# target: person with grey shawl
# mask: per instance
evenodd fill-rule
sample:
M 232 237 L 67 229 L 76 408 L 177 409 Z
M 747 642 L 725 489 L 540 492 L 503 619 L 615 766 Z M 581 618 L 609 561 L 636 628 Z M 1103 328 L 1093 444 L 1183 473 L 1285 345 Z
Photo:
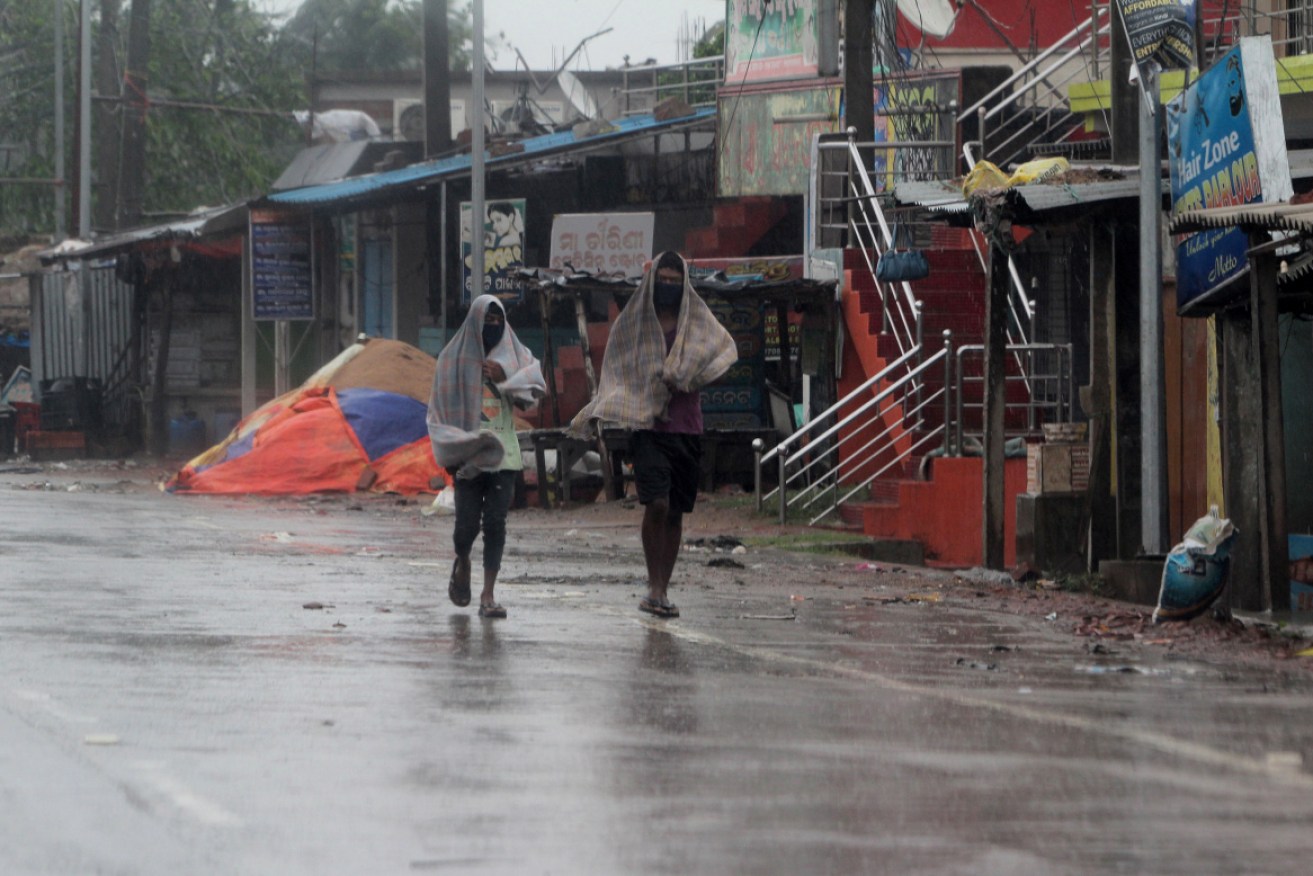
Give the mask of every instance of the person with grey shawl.
M 506 519 L 514 493 L 517 473 L 524 467 L 510 407 L 529 408 L 545 394 L 545 381 L 539 362 L 521 342 L 507 323 L 502 302 L 491 295 L 481 295 L 474 300 L 462 325 L 439 353 L 426 421 L 436 461 L 454 476 L 456 519 L 452 537 L 456 555 L 449 583 L 449 598 L 460 608 L 470 604 L 470 552 L 479 531 L 483 532 L 483 589 L 480 596 L 479 617 L 504 618 L 507 612 L 493 597 L 505 543 Z
M 735 341 L 692 287 L 685 261 L 677 252 L 666 252 L 659 255 L 610 330 L 596 395 L 572 420 L 570 432 L 585 437 L 600 421 L 632 430 L 630 450 L 639 500 L 644 507 L 641 535 L 647 570 L 647 594 L 640 600 L 639 609 L 660 618 L 678 618 L 680 609 L 668 600 L 668 587 L 682 542 L 683 515 L 693 510 L 699 481 L 703 422 L 699 390 L 723 375 L 738 358 Z

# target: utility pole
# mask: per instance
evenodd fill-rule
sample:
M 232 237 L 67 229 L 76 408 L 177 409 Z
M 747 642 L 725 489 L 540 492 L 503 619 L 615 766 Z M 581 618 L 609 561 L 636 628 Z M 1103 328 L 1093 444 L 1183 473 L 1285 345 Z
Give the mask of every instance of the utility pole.
M 118 216 L 118 182 L 119 150 L 121 135 L 119 105 L 115 101 L 101 100 L 94 109 L 98 174 L 96 178 L 97 197 L 94 204 L 94 228 L 115 230 Z M 116 65 L 120 7 L 120 0 L 101 0 L 97 38 L 98 50 L 95 72 L 96 93 L 103 98 L 120 96 L 121 84 Z
M 447 0 L 424 0 L 423 10 L 424 18 L 423 38 L 424 46 L 424 82 L 425 158 L 431 158 L 449 148 L 452 140 L 450 117 L 450 72 L 448 6 Z
M 470 301 L 484 292 L 485 261 L 484 256 L 485 179 L 484 82 L 484 29 L 483 0 L 473 0 L 473 57 L 472 86 L 471 217 L 471 236 Z
M 143 210 L 144 158 L 146 135 L 147 89 L 148 85 L 150 0 L 132 0 L 130 17 L 127 65 L 124 75 L 122 145 L 119 173 L 119 187 L 120 203 L 118 228 L 130 227 L 140 223 Z
M 55 187 L 55 229 L 54 238 L 57 243 L 64 240 L 67 235 L 65 203 L 66 190 L 65 143 L 64 70 L 63 62 L 64 50 L 64 0 L 55 0 L 54 38 L 55 42 L 54 72 L 55 78 Z
M 874 142 L 873 39 L 872 26 L 873 0 L 844 0 L 844 102 L 845 128 L 853 129 L 856 142 L 867 144 Z M 872 147 L 860 150 L 864 162 L 869 163 L 868 153 L 872 152 Z

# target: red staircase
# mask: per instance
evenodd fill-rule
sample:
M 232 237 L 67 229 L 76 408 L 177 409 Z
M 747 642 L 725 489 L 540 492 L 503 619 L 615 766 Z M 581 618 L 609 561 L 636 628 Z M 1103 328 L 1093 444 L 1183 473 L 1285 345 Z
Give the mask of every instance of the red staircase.
M 915 539 L 923 543 L 928 561 L 949 565 L 972 565 L 980 562 L 981 465 L 979 457 L 936 459 L 925 473 L 925 452 L 943 444 L 941 435 L 876 478 L 870 486 L 870 501 L 844 503 L 839 509 L 843 523 L 878 538 Z M 928 355 L 941 347 L 944 330 L 950 331 L 953 348 L 983 343 L 987 276 L 965 230 L 935 226 L 925 252 L 930 265 L 930 276 L 911 284 L 914 295 L 923 307 L 923 341 Z M 840 395 L 845 394 L 898 358 L 902 351 L 893 333 L 883 332 L 884 315 L 879 294 L 862 250 L 845 250 L 846 297 L 856 297 L 857 307 L 845 306 L 846 322 L 853 352 L 846 360 Z M 983 356 L 953 357 L 953 365 L 977 380 L 963 383 L 967 403 L 964 428 L 969 432 L 980 429 Z M 895 445 L 901 453 L 945 422 L 943 398 L 920 409 L 919 425 L 904 421 Z M 1008 460 L 1005 476 L 1009 507 L 1012 496 L 1024 489 L 1025 460 Z M 943 388 L 944 370 L 936 366 L 925 373 L 921 397 L 929 397 Z M 1024 385 L 1008 384 L 1008 400 L 1018 402 L 1024 398 Z M 882 458 L 862 468 L 859 480 L 879 470 L 888 460 Z M 890 425 L 914 406 L 904 399 L 900 410 L 885 418 Z M 1006 529 L 1013 528 L 1013 513 L 1007 513 Z M 1008 361 L 1009 373 L 1016 373 L 1016 363 Z M 1009 419 L 1025 415 L 1010 411 Z

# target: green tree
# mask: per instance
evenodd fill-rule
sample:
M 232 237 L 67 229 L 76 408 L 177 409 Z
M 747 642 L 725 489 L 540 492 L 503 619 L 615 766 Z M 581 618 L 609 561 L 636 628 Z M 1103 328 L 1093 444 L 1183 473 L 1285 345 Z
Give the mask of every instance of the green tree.
M 284 28 L 284 37 L 302 68 L 309 71 L 312 61 L 316 69 L 342 71 L 419 70 L 423 61 L 423 0 L 305 0 Z M 449 53 L 452 70 L 470 69 L 472 29 L 469 3 L 448 2 Z
M 725 50 L 725 23 L 723 20 L 711 26 L 693 46 L 692 55 L 694 59 L 699 59 L 722 56 Z

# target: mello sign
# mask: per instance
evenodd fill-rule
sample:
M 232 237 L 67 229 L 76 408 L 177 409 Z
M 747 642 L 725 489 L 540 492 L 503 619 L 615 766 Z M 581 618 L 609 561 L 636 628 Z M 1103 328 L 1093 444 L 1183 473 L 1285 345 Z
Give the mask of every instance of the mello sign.
M 1167 107 L 1173 215 L 1199 209 L 1286 200 L 1293 195 L 1272 48 L 1267 37 L 1243 39 Z M 1241 284 L 1233 282 L 1247 271 L 1248 237 L 1242 230 L 1230 227 L 1181 236 L 1176 240 L 1178 313 L 1202 312 L 1245 292 Z

